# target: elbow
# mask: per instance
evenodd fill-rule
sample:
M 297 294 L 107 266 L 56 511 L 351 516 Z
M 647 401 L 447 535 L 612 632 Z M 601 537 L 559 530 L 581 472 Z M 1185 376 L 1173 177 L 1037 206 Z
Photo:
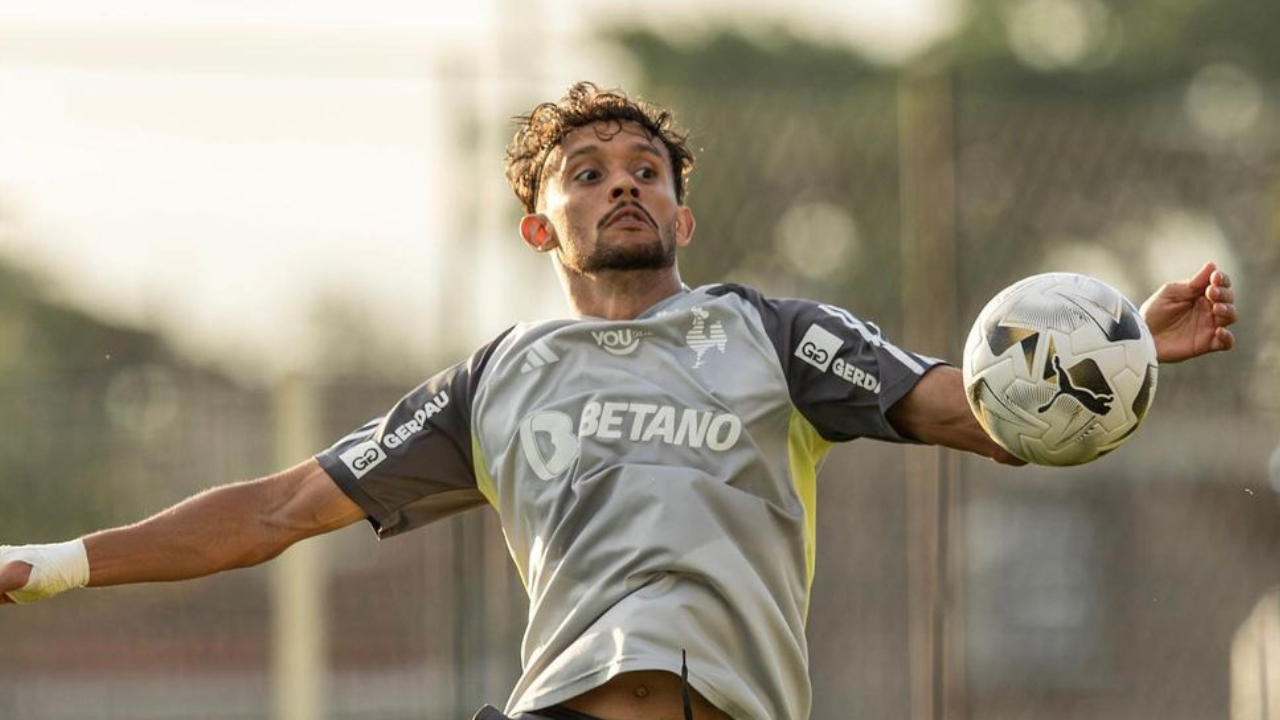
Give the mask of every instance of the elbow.
M 242 554 L 237 559 L 237 567 L 251 567 L 273 560 L 281 555 L 294 544 L 310 536 L 287 517 L 273 516 L 265 516 L 257 519 L 254 535 L 258 538 L 255 542 L 247 544 Z
M 202 548 L 202 566 L 211 569 L 214 573 L 253 567 L 278 557 L 289 545 L 272 541 L 258 528 L 240 530 L 237 537 L 228 537 L 210 547 Z
M 260 564 L 276 558 L 297 542 L 345 526 L 363 516 L 362 511 L 342 494 L 335 484 L 325 479 L 324 472 L 315 461 L 308 461 L 281 473 L 244 485 L 252 500 L 245 504 L 249 511 L 244 534 L 251 539 L 239 544 L 242 551 L 235 556 L 236 567 L 247 567 Z
M 248 532 L 255 539 L 245 544 L 245 552 L 238 558 L 239 567 L 248 567 L 264 563 L 278 557 L 294 544 L 317 533 L 317 520 L 306 503 L 301 501 L 302 476 L 287 472 L 254 483 L 263 494 L 257 511 L 251 521 L 253 528 Z

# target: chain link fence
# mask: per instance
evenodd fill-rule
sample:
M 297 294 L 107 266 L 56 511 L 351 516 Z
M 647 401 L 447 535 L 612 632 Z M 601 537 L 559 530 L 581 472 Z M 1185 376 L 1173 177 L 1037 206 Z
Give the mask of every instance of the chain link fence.
M 1275 460 L 1280 391 L 1280 181 L 1280 139 L 1265 120 L 1244 139 L 1208 139 L 1188 121 L 1178 88 L 1123 100 L 999 95 L 952 80 L 944 123 L 953 153 L 936 170 L 954 177 L 955 312 L 967 323 L 997 290 L 1026 275 L 1053 269 L 1099 274 L 1140 302 L 1160 282 L 1189 275 L 1202 259 L 1217 258 L 1234 274 L 1244 315 L 1234 354 L 1163 369 L 1149 423 L 1122 452 L 1075 470 L 1010 469 L 966 457 L 944 494 L 943 573 L 936 599 L 942 629 L 930 664 L 912 655 L 911 505 L 907 458 L 930 450 L 854 441 L 831 454 L 820 481 L 818 567 L 809 625 L 816 718 L 1263 720 L 1277 717 L 1275 587 L 1280 584 L 1280 461 Z M 903 136 L 901 86 L 881 75 L 834 91 L 826 87 L 687 86 L 649 79 L 646 95 L 678 109 L 701 153 L 689 200 L 699 218 L 698 240 L 681 262 L 686 282 L 739 281 L 779 296 L 803 296 L 843 305 L 900 338 L 912 313 L 929 312 L 937 297 L 903 297 L 904 155 L 915 139 Z M 10 379 L 0 389 L 5 487 L 0 543 L 52 540 L 141 517 L 208 486 L 274 471 L 272 393 L 223 381 L 169 360 Z M 525 601 L 492 513 L 477 512 L 380 544 L 364 526 L 321 539 L 327 566 L 326 706 L 330 718 L 441 720 L 468 717 L 482 702 L 502 703 L 516 677 Z M 264 718 L 272 715 L 270 566 L 189 583 L 85 592 L 0 615 L 0 717 L 21 720 L 88 718 Z M 317 386 L 319 435 L 333 440 L 390 405 L 411 385 L 351 379 Z M 924 712 L 911 680 L 925 666 L 934 674 L 931 711 Z

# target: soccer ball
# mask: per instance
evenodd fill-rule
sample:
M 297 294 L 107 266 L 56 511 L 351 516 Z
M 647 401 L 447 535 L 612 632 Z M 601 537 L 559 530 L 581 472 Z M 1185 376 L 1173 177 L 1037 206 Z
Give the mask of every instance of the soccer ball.
M 980 313 L 969 334 L 963 357 L 963 381 L 970 407 L 989 436 L 1008 451 L 1027 462 L 1055 466 L 1087 463 L 1114 450 L 1132 435 L 1146 415 L 1155 394 L 1158 364 L 1153 338 L 1135 306 L 1114 288 L 1094 278 L 1070 273 L 1047 273 L 1026 278 L 998 293 Z

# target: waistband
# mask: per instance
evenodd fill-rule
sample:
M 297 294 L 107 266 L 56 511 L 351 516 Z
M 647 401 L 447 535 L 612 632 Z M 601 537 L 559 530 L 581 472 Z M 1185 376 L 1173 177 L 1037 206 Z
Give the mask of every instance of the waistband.
M 603 720 L 603 719 L 557 705 L 532 712 L 521 713 L 519 720 Z M 683 707 L 683 712 L 686 720 L 694 720 L 688 681 L 687 652 L 682 650 L 681 686 Z M 486 705 L 474 716 L 473 720 L 513 720 L 491 706 Z

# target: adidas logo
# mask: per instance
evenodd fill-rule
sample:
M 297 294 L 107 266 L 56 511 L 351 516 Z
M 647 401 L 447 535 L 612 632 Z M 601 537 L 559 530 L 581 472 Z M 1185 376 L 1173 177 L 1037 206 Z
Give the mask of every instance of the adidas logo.
M 559 361 L 559 356 L 554 353 L 542 339 L 534 342 L 530 348 L 525 354 L 525 360 L 520 369 L 520 373 L 523 374 L 536 370 Z

